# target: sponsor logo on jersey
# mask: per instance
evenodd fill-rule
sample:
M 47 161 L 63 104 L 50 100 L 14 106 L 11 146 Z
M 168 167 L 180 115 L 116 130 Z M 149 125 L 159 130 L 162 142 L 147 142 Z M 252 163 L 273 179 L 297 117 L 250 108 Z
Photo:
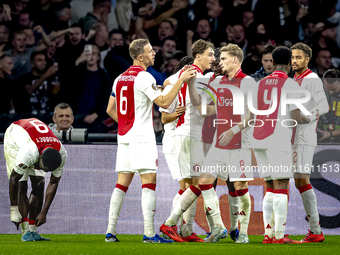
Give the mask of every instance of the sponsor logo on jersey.
M 158 87 L 157 84 L 153 83 L 152 85 L 152 89 L 156 91 L 160 89 Z
M 27 169 L 27 165 L 26 165 L 22 163 L 20 163 L 19 165 L 19 169 L 20 168 L 24 170 Z
M 200 168 L 201 168 L 199 164 L 195 163 L 197 164 L 194 164 L 193 169 L 194 172 L 200 172 Z

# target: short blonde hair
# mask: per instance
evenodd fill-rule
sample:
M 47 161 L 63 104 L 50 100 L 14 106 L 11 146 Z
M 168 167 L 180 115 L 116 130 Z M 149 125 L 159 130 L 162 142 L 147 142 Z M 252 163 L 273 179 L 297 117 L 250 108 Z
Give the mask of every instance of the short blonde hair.
M 244 56 L 243 51 L 238 45 L 229 43 L 227 46 L 222 47 L 220 50 L 221 54 L 222 52 L 226 52 L 231 56 L 236 56 L 240 64 L 242 64 L 243 60 L 244 60 Z
M 130 55 L 133 60 L 136 60 L 139 55 L 144 53 L 144 49 L 145 45 L 149 44 L 149 41 L 146 39 L 137 39 L 133 41 L 132 41 L 129 47 L 129 53 Z

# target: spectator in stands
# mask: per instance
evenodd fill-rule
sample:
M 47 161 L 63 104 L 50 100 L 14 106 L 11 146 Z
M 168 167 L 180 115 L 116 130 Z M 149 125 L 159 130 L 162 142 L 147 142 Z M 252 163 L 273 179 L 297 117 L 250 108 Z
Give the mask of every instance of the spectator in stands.
M 177 58 L 172 58 L 168 60 L 167 60 L 165 64 L 164 62 L 164 66 L 165 67 L 161 68 L 162 74 L 163 72 L 166 78 L 167 78 L 173 74 L 174 74 L 174 71 L 179 61 Z
M 169 18 L 178 11 L 186 8 L 188 4 L 188 0 L 174 0 L 172 3 L 172 7 L 167 11 L 162 13 L 162 14 L 155 18 L 154 15 L 155 10 L 152 5 L 152 0 L 142 0 L 138 2 L 138 16 L 136 20 L 134 28 L 137 35 L 137 37 L 146 36 L 146 34 L 150 36 L 158 31 L 152 29 L 159 25 L 162 21 Z
M 117 30 L 112 30 L 109 34 L 109 41 L 108 39 L 110 50 L 104 60 L 104 66 L 111 79 L 112 80 L 116 79 L 118 75 L 119 75 L 129 68 L 130 65 L 132 64 L 130 56 L 128 54 L 128 47 L 124 42 L 124 38 L 122 33 L 121 33 Z
M 100 59 L 100 53 L 98 48 L 96 45 L 92 45 L 92 54 L 89 55 L 85 50 L 76 61 L 75 64 L 77 67 L 74 74 L 74 78 L 73 82 L 77 85 L 73 95 L 74 99 L 77 98 L 77 107 L 75 112 L 83 116 L 81 120 L 77 123 L 77 127 L 88 128 L 88 132 L 104 132 L 106 131 L 102 122 L 107 118 L 106 109 L 112 86 L 111 80 L 106 72 L 99 67 Z
M 324 21 L 324 27 L 321 33 L 318 33 L 315 35 L 319 37 L 317 37 L 317 41 L 313 43 L 313 50 L 318 52 L 319 50 L 323 48 L 327 48 L 331 51 L 332 55 L 332 65 L 337 68 L 340 67 L 340 50 L 337 45 L 336 40 L 336 28 L 338 24 L 336 23 L 332 23 L 328 21 Z
M 109 32 L 109 37 L 108 42 L 110 50 L 116 46 L 124 46 L 124 37 L 122 33 L 115 29 Z
M 100 67 L 103 68 L 104 68 L 104 60 L 110 49 L 107 43 L 108 41 L 108 35 L 109 35 L 107 26 L 103 23 L 99 22 L 100 23 L 95 23 L 92 28 L 95 32 L 95 34 L 93 38 L 89 40 L 89 44 L 93 44 L 97 45 L 100 51 L 101 57 Z
M 79 24 L 75 24 L 71 26 L 72 30 L 68 32 L 68 33 L 65 39 L 65 42 L 62 47 L 57 48 L 54 58 L 58 62 L 59 66 L 59 70 L 58 71 L 59 75 L 60 87 L 61 98 L 60 100 L 69 104 L 70 104 L 73 109 L 76 105 L 76 104 L 72 95 L 72 90 L 73 92 L 75 86 L 69 77 L 74 76 L 75 64 L 76 59 L 82 54 L 86 42 L 83 33 L 82 28 Z
M 266 45 L 263 50 L 261 54 L 261 59 L 262 65 L 261 69 L 257 71 L 253 74 L 250 76 L 252 77 L 257 81 L 258 81 L 269 75 L 274 71 L 275 67 L 273 64 L 273 62 L 272 53 L 275 48 L 274 46 L 270 45 Z
M 4 48 L 0 51 L 5 51 L 11 48 L 11 46 L 9 40 L 9 31 L 8 26 L 4 23 L 0 23 L 0 46 L 1 46 Z M 2 46 L 3 45 L 5 46 Z
M 158 37 L 160 42 L 165 38 L 174 35 L 175 31 L 173 23 L 169 20 L 163 20 L 160 24 L 158 30 Z
M 264 46 L 268 44 L 268 38 L 266 35 L 260 34 L 255 34 L 250 40 L 251 53 L 244 60 L 242 64 L 242 71 L 246 74 L 250 75 L 254 73 L 260 69 L 262 65 L 261 54 L 264 48 Z
M 32 8 L 32 9 L 34 17 L 34 24 L 35 26 L 39 25 L 50 31 L 54 30 L 55 26 L 55 17 L 53 13 L 55 4 L 52 0 L 39 0 L 32 3 L 34 4 Z
M 19 17 L 18 25 L 22 27 L 33 28 L 34 24 L 34 19 L 33 21 L 32 15 L 28 8 L 27 8 L 20 12 Z
M 240 23 L 236 23 L 231 26 L 232 32 L 232 42 L 236 44 L 243 50 L 244 56 L 247 56 L 248 39 L 247 41 L 244 25 Z
M 226 17 L 225 15 L 224 17 L 224 10 L 223 1 L 221 0 L 207 0 L 206 3 L 207 14 L 209 18 L 209 22 L 213 32 L 220 33 L 224 31 L 227 24 Z
M 57 24 L 55 25 L 55 29 L 57 27 L 63 29 L 69 28 L 68 27 L 68 23 L 71 19 L 71 7 L 67 2 L 69 1 L 64 1 L 67 3 L 61 3 L 61 5 L 56 8 L 53 13 L 55 17 L 55 21 Z
M 43 44 L 41 44 L 35 47 L 27 48 L 26 45 L 27 36 L 24 31 L 21 30 L 14 32 L 12 42 L 13 48 L 9 50 L 4 52 L 12 57 L 14 65 L 12 72 L 11 78 L 13 82 L 16 82 L 20 75 L 24 74 L 31 71 L 31 67 L 30 58 L 31 54 L 35 51 L 40 51 L 45 49 L 50 45 L 50 40 L 43 30 L 41 26 L 38 26 L 33 29 L 42 35 L 43 40 Z
M 176 41 L 175 37 L 171 36 L 168 36 L 170 37 L 166 37 L 161 43 L 161 46 L 155 58 L 155 63 L 153 67 L 155 70 L 160 71 L 160 67 L 168 60 L 173 57 L 173 55 L 176 50 Z
M 212 33 L 211 26 L 210 28 L 209 21 L 206 19 L 202 19 L 197 23 L 196 32 L 196 37 L 194 34 L 194 41 L 201 39 L 202 39 L 206 40 L 210 38 Z
M 250 24 L 254 22 L 254 15 L 252 11 L 244 11 L 242 17 L 242 24 L 245 25 L 243 26 L 247 28 L 251 25 Z
M 332 58 L 330 50 L 325 48 L 326 49 L 322 49 L 317 53 L 316 60 L 316 67 L 310 70 L 318 74 L 319 77 L 322 78 L 324 73 L 332 67 Z
M 88 13 L 87 14 L 82 20 L 81 22 L 83 25 L 83 29 L 85 34 L 87 34 L 95 23 L 101 22 L 105 24 L 107 24 L 108 20 L 108 15 L 111 11 L 111 4 L 110 0 L 93 0 L 93 11 Z
M 26 48 L 30 48 L 34 46 L 35 46 L 35 38 L 33 30 L 29 28 L 27 28 L 23 29 L 23 30 L 26 35 Z
M 73 129 L 72 125 L 74 120 L 74 116 L 71 106 L 66 103 L 60 103 L 54 108 L 53 119 L 54 124 L 52 123 L 48 125 L 49 127 L 53 132 L 58 131 L 64 131 L 73 130 Z
M 32 53 L 30 58 L 32 66 L 31 72 L 21 75 L 18 80 L 18 97 L 14 101 L 17 114 L 18 113 L 29 113 L 33 115 L 42 114 L 49 114 L 52 110 L 50 105 L 50 101 L 52 94 L 52 90 L 51 83 L 49 78 L 57 72 L 58 68 L 57 66 L 52 66 L 46 70 L 46 56 L 44 52 L 37 51 Z
M 331 70 L 326 71 L 323 77 L 324 87 L 327 93 L 326 94 L 330 108 L 330 111 L 321 120 L 323 123 L 323 130 L 318 130 L 318 141 L 321 142 L 321 141 L 326 142 L 330 140 L 340 142 L 340 74 L 339 70 L 333 69 L 329 69 Z
M 9 55 L 4 54 L 0 55 L 0 82 L 1 86 L 0 101 L 0 113 L 7 113 L 7 114 L 11 112 L 11 110 L 14 110 L 13 100 L 14 94 L 14 85 L 12 81 L 6 76 L 11 75 L 11 70 L 13 69 L 14 65 L 12 60 Z

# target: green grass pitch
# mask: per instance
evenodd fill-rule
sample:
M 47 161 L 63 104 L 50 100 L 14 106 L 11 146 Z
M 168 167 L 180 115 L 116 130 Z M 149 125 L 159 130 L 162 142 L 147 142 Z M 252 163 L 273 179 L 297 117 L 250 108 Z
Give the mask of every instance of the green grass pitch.
M 118 235 L 120 243 L 105 243 L 105 235 L 41 235 L 53 240 L 49 242 L 21 242 L 21 235 L 11 235 L 0 235 L 0 253 L 5 255 L 10 254 L 16 255 L 23 254 L 38 254 L 36 255 L 46 254 L 50 255 L 55 254 L 108 254 L 112 255 L 121 254 L 145 254 L 149 255 L 154 254 L 166 255 L 193 254 L 197 255 L 200 254 L 210 255 L 219 254 L 223 255 L 258 254 L 268 255 L 279 254 L 300 254 L 304 255 L 317 254 L 324 254 L 328 255 L 335 254 L 340 254 L 340 236 L 326 236 L 324 243 L 298 244 L 262 244 L 263 236 L 250 236 L 250 244 L 235 244 L 229 237 L 214 244 L 208 243 L 184 243 L 162 244 L 146 244 L 142 243 L 142 235 Z M 301 240 L 304 236 L 289 236 L 294 240 Z

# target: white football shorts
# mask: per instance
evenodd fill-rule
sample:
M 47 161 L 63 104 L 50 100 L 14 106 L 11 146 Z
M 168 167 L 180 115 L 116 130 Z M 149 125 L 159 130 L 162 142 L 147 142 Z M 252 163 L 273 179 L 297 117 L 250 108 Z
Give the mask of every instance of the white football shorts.
M 256 159 L 258 167 L 259 174 L 261 178 L 263 178 L 267 181 L 275 179 L 288 179 L 293 176 L 293 172 L 292 159 L 291 152 L 281 151 L 269 149 L 253 149 Z
M 253 180 L 253 169 L 251 163 L 251 149 L 232 149 L 234 150 L 226 149 L 220 149 L 212 146 L 209 151 L 204 161 L 203 166 L 201 170 L 201 174 L 210 174 L 216 178 L 227 180 L 229 176 L 231 182 L 240 181 L 249 181 Z
M 155 143 L 119 143 L 118 145 L 116 161 L 116 172 L 121 173 L 137 173 L 141 174 L 152 173 L 156 173 L 158 166 L 158 154 L 157 147 Z
M 314 151 L 315 147 L 314 146 L 304 145 L 292 145 L 292 157 L 294 168 L 294 173 L 311 174 L 311 167 L 312 169 Z

